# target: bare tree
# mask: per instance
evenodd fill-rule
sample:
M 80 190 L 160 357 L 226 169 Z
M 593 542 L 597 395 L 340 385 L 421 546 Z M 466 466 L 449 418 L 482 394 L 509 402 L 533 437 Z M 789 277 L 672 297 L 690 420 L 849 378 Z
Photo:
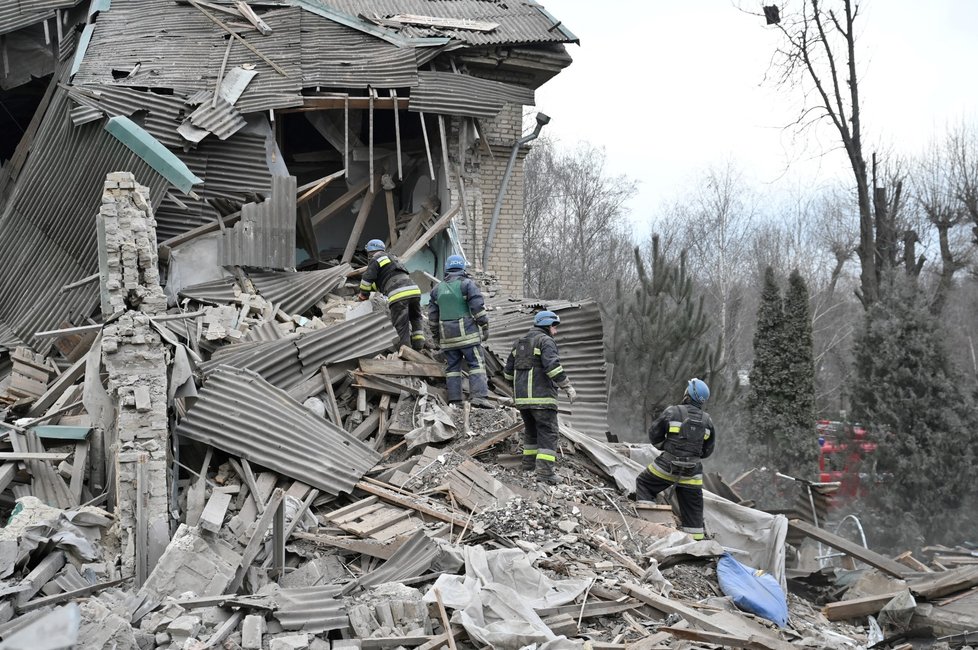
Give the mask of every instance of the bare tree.
M 956 273 L 967 266 L 971 256 L 971 247 L 963 227 L 968 222 L 968 212 L 965 201 L 960 200 L 959 195 L 967 195 L 967 190 L 960 189 L 967 186 L 967 162 L 976 152 L 967 150 L 968 138 L 962 132 L 950 132 L 944 144 L 933 143 L 914 163 L 911 183 L 915 206 L 933 229 L 930 234 L 938 251 L 941 266 L 937 271 L 938 278 L 931 304 L 932 311 L 939 314 L 943 311 Z
M 856 55 L 856 35 L 855 28 L 860 6 L 858 0 L 803 0 L 799 13 L 786 13 L 776 25 L 784 37 L 783 45 L 776 51 L 774 62 L 780 86 L 793 86 L 802 82 L 805 92 L 805 106 L 795 122 L 802 129 L 827 119 L 837 131 L 850 165 L 855 186 L 859 228 L 859 243 L 857 251 L 861 267 L 859 296 L 865 307 L 873 304 L 879 298 L 879 281 L 876 244 L 878 225 L 886 221 L 885 202 L 874 205 L 866 159 L 864 154 Z
M 636 193 L 636 183 L 623 176 L 612 176 L 607 172 L 604 150 L 584 143 L 569 151 L 559 151 L 552 141 L 543 140 L 528 157 L 525 167 L 526 183 L 526 226 L 524 238 L 528 295 L 543 297 L 610 299 L 616 281 L 620 276 L 634 277 L 631 235 L 628 227 L 626 202 Z
M 667 238 L 676 239 L 676 250 L 688 250 L 691 277 L 701 284 L 711 299 L 720 343 L 718 365 L 725 365 L 731 373 L 736 373 L 743 359 L 737 351 L 748 320 L 743 305 L 750 269 L 748 254 L 753 237 L 757 210 L 754 196 L 733 164 L 728 162 L 725 166 L 709 168 L 700 189 L 675 204 L 657 226 Z

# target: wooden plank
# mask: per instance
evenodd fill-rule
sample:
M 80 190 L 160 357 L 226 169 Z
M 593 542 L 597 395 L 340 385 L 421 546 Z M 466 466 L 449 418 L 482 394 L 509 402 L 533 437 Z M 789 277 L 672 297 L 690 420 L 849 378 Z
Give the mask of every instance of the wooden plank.
M 791 644 L 772 644 L 769 640 L 752 637 L 745 638 L 725 633 L 710 632 L 688 628 L 668 627 L 661 627 L 659 631 L 666 632 L 680 639 L 691 640 L 732 648 L 745 648 L 751 650 L 768 650 L 772 648 L 781 647 L 792 648 Z
M 369 496 L 354 503 L 338 509 L 326 514 L 325 516 L 327 520 L 334 521 L 334 518 L 341 517 L 346 514 L 357 510 L 367 505 L 378 502 L 377 496 Z
M 328 206 L 311 217 L 311 222 L 314 228 L 339 214 L 339 212 L 349 206 L 362 194 L 366 192 L 370 184 L 369 178 L 352 187 L 344 194 L 335 200 Z
M 377 194 L 377 189 L 371 186 L 364 197 L 345 249 L 341 259 L 341 263 L 347 263 L 351 262 L 361 235 Z M 379 179 L 374 178 L 375 182 L 379 182 Z
M 229 592 L 237 592 L 241 585 L 246 574 L 261 548 L 265 533 L 273 521 L 277 510 L 281 507 L 285 496 L 285 491 L 280 488 L 275 488 L 267 504 L 265 504 L 262 516 L 256 525 L 252 536 L 241 555 L 241 563 L 228 589 Z
M 822 607 L 822 613 L 828 620 L 834 621 L 857 618 L 877 614 L 890 600 L 904 592 L 899 591 L 884 594 L 830 603 Z
M 409 512 L 406 517 L 396 523 L 387 526 L 380 530 L 373 532 L 370 536 L 371 538 L 381 542 L 385 542 L 391 539 L 410 534 L 414 532 L 425 524 L 419 519 L 414 519 Z
M 463 447 L 460 451 L 470 456 L 475 456 L 481 453 L 487 449 L 506 440 L 512 436 L 521 433 L 524 429 L 524 424 L 521 422 L 498 432 L 487 438 L 477 440 Z
M 874 552 L 846 539 L 798 519 L 791 519 L 789 523 L 789 532 L 794 531 L 805 535 L 843 552 L 864 563 L 874 567 L 890 575 L 900 578 L 910 577 L 914 572 L 904 565 L 890 558 Z
M 75 456 L 72 468 L 69 487 L 73 505 L 80 505 L 87 464 L 89 448 L 89 443 L 87 439 L 76 442 L 75 449 Z
M 309 533 L 298 531 L 293 533 L 293 537 L 318 544 L 338 548 L 355 553 L 385 560 L 390 558 L 406 541 L 409 537 L 405 537 L 382 543 L 376 540 Z
M 408 377 L 422 377 L 445 378 L 445 370 L 442 364 L 431 362 L 423 363 L 393 359 L 373 359 L 361 358 L 359 362 L 361 370 L 365 373 L 373 375 L 380 375 Z
M 968 589 L 978 584 L 978 566 L 966 565 L 948 571 L 930 574 L 908 580 L 907 583 L 912 593 L 926 599 L 931 600 Z
M 396 222 L 396 215 L 394 205 L 392 190 L 388 189 L 385 192 L 386 211 L 388 220 L 389 236 L 389 245 L 392 246 L 396 243 L 397 239 Z M 397 115 L 395 112 L 395 119 Z M 394 92 L 392 88 L 391 92 Z
M 912 551 L 909 550 L 893 558 L 894 560 L 903 564 L 916 571 L 930 573 L 934 570 L 922 563 L 912 556 Z
M 379 510 L 389 507 L 387 504 L 377 501 L 357 510 L 346 513 L 341 516 L 329 516 L 326 518 L 341 527 L 346 524 L 361 518 Z
M 357 488 L 374 495 L 385 501 L 408 508 L 429 516 L 456 525 L 465 526 L 465 519 L 449 514 L 440 511 L 414 499 L 405 497 L 383 487 L 372 484 L 369 479 L 360 481 L 356 484 Z M 411 495 L 418 499 L 417 495 Z
M 434 587 L 433 591 L 436 599 L 439 614 L 442 626 L 447 636 L 448 643 L 450 650 L 456 650 L 456 645 L 450 620 L 442 600 L 440 590 L 438 587 Z
M 130 580 L 129 576 L 84 587 L 78 589 L 36 599 L 27 602 L 18 609 L 22 614 L 36 609 L 87 596 L 103 589 L 117 585 Z
M 351 433 L 351 435 L 361 441 L 366 440 L 374 431 L 378 429 L 381 415 L 381 411 L 375 408 Z
M 43 586 L 57 574 L 66 563 L 65 553 L 61 551 L 56 551 L 44 557 L 38 564 L 21 582 L 19 586 L 26 586 L 27 588 L 18 592 L 15 598 L 18 609 L 26 605 L 31 598 L 40 591 Z
M 17 463 L 13 461 L 9 462 L 6 462 L 0 465 L 0 492 L 3 492 L 8 486 L 16 475 L 18 470 Z
M 273 31 L 269 25 L 255 13 L 253 9 L 243 0 L 235 0 L 235 5 L 240 13 L 244 17 L 264 36 L 270 35 Z
M 70 454 L 66 453 L 42 452 L 0 452 L 0 461 L 50 461 L 59 462 L 67 460 Z
M 399 508 L 389 508 L 374 513 L 369 517 L 365 518 L 359 522 L 352 522 L 346 527 L 349 531 L 362 537 L 369 537 L 378 532 L 401 521 L 410 517 L 410 512 Z
M 563 614 L 578 616 L 584 618 L 606 616 L 632 610 L 644 606 L 641 602 L 631 600 L 623 603 L 602 601 L 591 601 L 586 603 L 582 609 L 581 604 L 572 604 L 538 609 L 534 610 L 541 618 Z
M 429 228 L 419 237 L 411 245 L 400 257 L 402 262 L 406 262 L 424 247 L 437 234 L 447 227 L 451 221 L 460 210 L 460 204 L 456 204 L 448 212 L 443 215 Z

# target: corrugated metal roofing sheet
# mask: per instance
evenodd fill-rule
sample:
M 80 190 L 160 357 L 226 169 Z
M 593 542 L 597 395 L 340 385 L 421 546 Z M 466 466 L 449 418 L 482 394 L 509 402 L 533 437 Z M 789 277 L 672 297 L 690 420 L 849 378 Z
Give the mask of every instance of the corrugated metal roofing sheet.
M 48 112 L 35 137 L 28 157 L 0 219 L 0 321 L 6 322 L 20 339 L 31 344 L 34 332 L 54 328 L 66 321 L 81 322 L 81 317 L 90 315 L 98 303 L 97 285 L 89 284 L 62 294 L 59 288 L 98 271 L 95 218 L 100 206 L 106 173 L 123 170 L 132 172 L 138 182 L 149 187 L 153 204 L 157 205 L 168 183 L 126 147 L 106 132 L 99 121 L 75 127 L 70 120 L 71 105 L 63 88 L 56 88 Z M 38 343 L 43 349 L 51 343 L 47 340 Z
M 487 45 L 548 42 L 559 43 L 577 42 L 577 38 L 537 3 L 530 0 L 318 0 L 319 3 L 353 16 L 364 14 L 384 18 L 400 14 L 408 14 L 461 19 L 470 19 L 498 23 L 500 27 L 488 32 L 459 29 L 427 27 L 407 24 L 393 32 L 409 38 L 419 38 L 445 36 L 473 45 Z
M 212 133 L 220 139 L 225 140 L 245 126 L 247 122 L 237 109 L 226 100 L 219 97 L 215 106 L 210 99 L 200 104 L 188 118 L 193 126 Z
M 534 93 L 532 89 L 462 74 L 426 71 L 420 71 L 418 88 L 412 89 L 409 109 L 415 112 L 429 112 L 485 118 L 495 117 L 507 103 L 522 105 L 535 105 Z
M 3 0 L 0 4 L 0 34 L 5 34 L 54 17 L 57 9 L 64 9 L 73 7 L 79 4 L 82 0 Z
M 279 607 L 272 613 L 285 630 L 300 630 L 312 633 L 318 633 L 348 627 L 349 623 L 346 607 L 339 596 L 343 587 L 333 585 L 280 589 L 277 595 Z
M 261 203 L 247 203 L 242 206 L 240 220 L 222 231 L 218 240 L 218 257 L 222 266 L 258 267 L 279 269 L 295 267 L 296 215 L 296 178 L 292 176 L 272 176 L 272 194 Z
M 386 313 L 378 311 L 362 317 L 332 325 L 324 329 L 299 336 L 270 342 L 242 343 L 218 349 L 207 362 L 200 366 L 205 375 L 224 365 L 254 371 L 276 386 L 287 390 L 312 374 L 319 372 L 323 365 L 361 357 L 369 357 L 389 348 L 397 337 Z
M 198 226 L 214 222 L 217 214 L 206 199 L 221 198 L 242 202 L 246 192 L 270 193 L 271 177 L 267 162 L 265 137 L 259 133 L 238 131 L 227 141 L 211 138 L 205 139 L 196 148 L 184 151 L 185 140 L 177 131 L 183 115 L 191 111 L 183 95 L 169 95 L 130 88 L 74 85 L 68 88 L 69 97 L 79 105 L 99 110 L 111 117 L 122 115 L 137 118 L 145 129 L 180 157 L 193 173 L 204 180 L 204 184 L 195 190 L 202 200 L 182 199 L 183 207 L 167 196 L 156 210 L 158 239 L 162 241 Z
M 357 582 L 358 586 L 365 587 L 398 581 L 423 575 L 428 569 L 439 553 L 439 548 L 436 542 L 421 528 L 406 542 L 382 565 L 375 570 L 362 576 Z
M 401 48 L 375 37 L 304 11 L 301 21 L 302 33 L 302 74 L 305 87 L 322 86 L 344 88 L 399 88 L 413 86 L 417 84 L 417 62 L 414 50 L 410 48 Z
M 609 429 L 607 416 L 608 389 L 603 342 L 603 328 L 599 308 L 594 301 L 575 302 L 557 301 L 529 301 L 518 302 L 497 299 L 489 301 L 491 336 L 487 346 L 505 363 L 513 344 L 532 327 L 533 307 L 542 305 L 558 314 L 561 320 L 556 339 L 562 364 L 578 395 L 573 405 L 569 405 L 572 414 L 559 416 L 575 429 L 602 440 Z M 567 406 L 566 399 L 561 395 L 562 405 Z
M 350 492 L 363 475 L 379 461 L 380 454 L 342 429 L 317 416 L 253 372 L 230 368 L 220 368 L 208 377 L 194 405 L 176 428 L 176 435 L 202 442 L 293 479 L 298 480 L 333 495 Z
M 108 87 L 140 87 L 170 89 L 181 95 L 189 95 L 197 91 L 214 90 L 227 46 L 228 33 L 191 5 L 180 5 L 170 0 L 115 0 L 110 11 L 100 14 L 87 52 L 74 79 L 74 83 L 100 85 Z M 287 73 L 283 76 L 257 55 L 239 42 L 232 44 L 227 67 L 253 63 L 259 74 L 249 85 L 236 104 L 238 111 L 245 113 L 302 105 L 301 46 L 299 23 L 302 10 L 289 7 L 262 14 L 263 19 L 274 28 L 272 34 L 264 37 L 246 35 L 245 40 Z
M 250 273 L 249 277 L 262 297 L 278 306 L 287 314 L 302 314 L 325 295 L 341 285 L 352 268 L 350 264 L 342 264 L 333 268 L 306 272 L 282 272 Z
M 327 363 L 335 363 L 356 358 L 373 356 L 391 347 L 398 338 L 386 311 L 375 311 L 370 314 L 334 325 L 326 329 L 298 338 L 296 343 L 305 376 L 318 371 L 321 366 Z
M 235 286 L 235 279 L 231 277 L 226 277 L 182 288 L 179 292 L 179 297 L 188 298 L 202 302 L 219 305 L 232 303 L 235 296 L 233 287 Z

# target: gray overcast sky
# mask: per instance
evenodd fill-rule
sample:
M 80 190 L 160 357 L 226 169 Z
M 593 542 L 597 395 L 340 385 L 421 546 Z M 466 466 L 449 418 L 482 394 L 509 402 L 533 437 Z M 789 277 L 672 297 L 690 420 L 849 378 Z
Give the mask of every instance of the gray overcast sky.
M 553 118 L 543 132 L 569 147 L 582 140 L 606 148 L 609 171 L 639 181 L 639 196 L 629 205 L 637 237 L 647 235 L 649 218 L 658 206 L 685 193 L 708 165 L 733 161 L 761 191 L 785 191 L 786 187 L 808 187 L 847 173 L 843 154 L 817 155 L 838 143 L 834 131 L 823 130 L 803 142 L 781 127 L 791 122 L 800 104 L 800 92 L 777 88 L 763 80 L 780 35 L 760 18 L 740 12 L 738 6 L 759 12 L 765 2 L 736 0 L 541 0 L 549 11 L 579 37 L 581 45 L 567 45 L 574 63 L 537 91 L 537 108 Z M 899 153 L 913 154 L 947 130 L 948 123 L 978 122 L 978 84 L 975 80 L 978 63 L 978 2 L 971 0 L 864 0 L 857 52 L 867 154 L 878 144 Z

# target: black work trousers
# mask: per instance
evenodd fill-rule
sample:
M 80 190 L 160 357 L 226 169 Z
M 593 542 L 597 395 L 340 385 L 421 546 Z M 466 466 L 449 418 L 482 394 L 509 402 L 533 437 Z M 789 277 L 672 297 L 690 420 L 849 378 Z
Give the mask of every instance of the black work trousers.
M 417 350 L 423 349 L 425 340 L 423 328 L 423 321 L 420 297 L 414 296 L 389 303 L 390 316 L 392 323 L 398 335 L 400 346 L 407 346 Z
M 523 437 L 524 449 L 524 456 L 535 456 L 537 467 L 541 467 L 541 463 L 548 463 L 551 468 L 555 462 L 559 433 L 557 411 L 553 409 L 520 409 L 519 411 L 525 426 Z
M 658 494 L 672 485 L 676 485 L 676 494 L 680 508 L 680 518 L 683 532 L 690 534 L 696 540 L 704 539 L 705 534 L 704 513 L 704 501 L 701 485 L 687 485 L 653 474 L 647 467 L 636 479 L 636 498 L 640 501 L 653 501 Z

